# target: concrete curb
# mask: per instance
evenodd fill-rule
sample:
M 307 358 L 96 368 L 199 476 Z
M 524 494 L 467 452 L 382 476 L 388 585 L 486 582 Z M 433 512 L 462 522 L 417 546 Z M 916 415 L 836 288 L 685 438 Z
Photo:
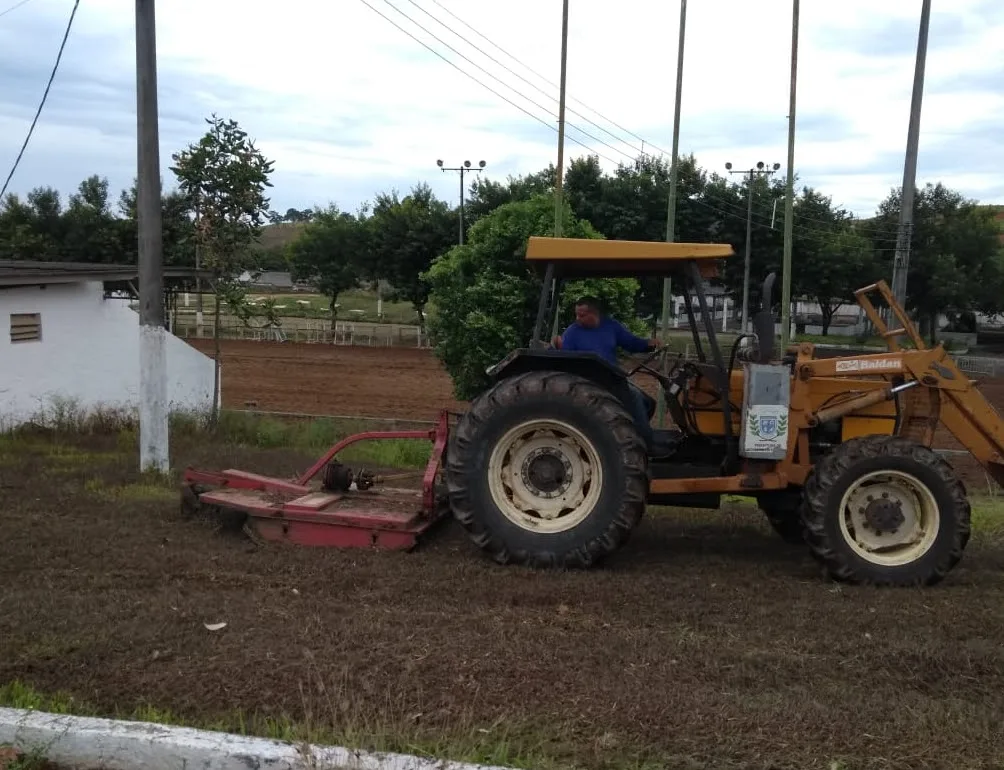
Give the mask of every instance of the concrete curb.
M 0 708 L 0 744 L 11 744 L 23 751 L 41 750 L 49 760 L 73 770 L 324 770 L 513 770 L 506 768 L 426 759 L 408 755 L 361 752 L 340 747 L 297 745 L 280 741 L 150 723 L 70 716 L 20 709 Z

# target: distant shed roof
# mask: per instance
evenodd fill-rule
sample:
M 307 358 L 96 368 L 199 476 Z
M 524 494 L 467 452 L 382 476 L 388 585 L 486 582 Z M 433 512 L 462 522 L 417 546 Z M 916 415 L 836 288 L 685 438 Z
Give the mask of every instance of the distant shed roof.
M 11 260 L 0 260 L 0 286 L 17 286 L 64 283 L 78 283 L 84 281 L 100 281 L 104 283 L 124 283 L 138 281 L 138 265 L 130 265 L 69 262 L 54 262 Z M 166 283 L 175 283 L 193 280 L 197 277 L 210 278 L 212 273 L 206 270 L 197 271 L 193 268 L 169 266 L 163 268 L 162 274 Z

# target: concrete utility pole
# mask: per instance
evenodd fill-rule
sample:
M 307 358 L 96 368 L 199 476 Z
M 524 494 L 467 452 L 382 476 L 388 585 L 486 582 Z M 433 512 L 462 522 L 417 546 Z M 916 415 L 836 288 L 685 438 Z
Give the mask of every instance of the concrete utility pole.
M 897 301 L 905 308 L 907 282 L 912 237 L 914 198 L 919 141 L 919 135 L 931 4 L 930 0 L 923 0 L 918 40 L 915 68 L 901 198 L 901 205 L 892 283 L 892 291 Z
M 452 171 L 460 171 L 460 196 L 459 219 L 459 244 L 463 246 L 465 230 L 464 209 L 464 198 L 465 194 L 464 173 L 474 172 L 479 173 L 487 165 L 484 160 L 479 161 L 479 168 L 472 168 L 471 161 L 465 160 L 462 166 L 452 168 L 444 167 L 444 163 L 441 159 L 437 161 L 437 166 L 441 168 L 443 172 Z
M 676 234 L 675 230 L 678 178 L 679 141 L 680 131 L 686 20 L 686 0 L 680 0 L 680 18 L 678 34 L 678 48 L 671 160 L 667 213 L 666 242 L 675 242 Z M 669 323 L 672 292 L 672 279 L 666 276 L 663 281 L 661 322 L 662 338 L 665 342 L 669 336 Z M 666 405 L 665 394 L 660 384 L 657 405 L 657 417 L 660 428 L 664 427 Z
M 555 188 L 555 214 L 554 237 L 563 237 L 563 179 L 566 89 L 567 55 L 568 25 L 569 0 L 563 0 L 561 40 L 558 125 L 558 146 Z
M 787 176 L 786 183 L 784 244 L 782 272 L 781 329 L 781 348 L 782 354 L 787 348 L 790 336 L 791 282 L 791 268 L 793 241 L 794 162 L 795 127 L 799 16 L 799 0 L 793 0 L 792 31 L 788 128 Z
M 166 383 L 166 334 L 164 326 L 162 231 L 157 80 L 155 8 L 155 0 L 135 0 L 137 96 L 137 172 L 138 268 L 140 311 L 139 323 L 140 469 L 167 472 L 169 466 L 169 440 Z
M 686 15 L 687 5 L 686 0 L 681 0 L 680 11 L 674 116 L 667 217 L 666 242 L 675 242 L 676 234 L 675 230 L 677 197 L 679 144 L 681 113 Z M 667 339 L 669 322 L 672 289 L 671 278 L 665 277 L 663 284 L 663 295 L 661 323 L 663 339 Z
M 771 169 L 766 169 L 763 162 L 759 161 L 755 168 L 751 168 L 746 171 L 733 171 L 731 162 L 727 162 L 725 166 L 729 173 L 740 173 L 748 177 L 748 189 L 747 193 L 748 203 L 746 226 L 746 237 L 744 271 L 743 292 L 741 312 L 741 330 L 747 333 L 749 286 L 750 279 L 751 253 L 752 210 L 754 178 L 758 175 L 764 175 L 769 176 L 777 171 L 780 167 L 780 163 L 774 163 Z

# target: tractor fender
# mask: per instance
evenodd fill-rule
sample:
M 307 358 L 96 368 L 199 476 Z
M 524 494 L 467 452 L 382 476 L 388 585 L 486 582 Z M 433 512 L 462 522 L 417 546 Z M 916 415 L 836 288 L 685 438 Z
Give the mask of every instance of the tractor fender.
M 625 390 L 628 380 L 625 372 L 594 353 L 582 352 L 567 352 L 551 349 L 516 349 L 486 371 L 493 385 L 504 379 L 535 371 L 554 371 L 577 375 L 591 381 L 604 388 L 616 393 Z

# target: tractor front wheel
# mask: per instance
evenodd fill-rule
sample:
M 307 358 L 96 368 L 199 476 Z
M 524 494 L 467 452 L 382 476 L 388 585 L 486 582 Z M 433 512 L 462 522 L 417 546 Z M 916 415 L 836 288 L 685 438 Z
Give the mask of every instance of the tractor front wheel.
M 592 567 L 623 544 L 644 513 L 647 485 L 647 451 L 627 410 L 613 394 L 583 377 L 557 372 L 531 372 L 504 380 L 476 399 L 451 435 L 446 474 L 452 512 L 475 543 L 498 562 L 543 567 Z
M 932 585 L 941 581 L 960 560 L 970 535 L 970 507 L 964 487 L 946 461 L 927 447 L 897 436 L 868 436 L 848 441 L 822 459 L 807 479 L 802 514 L 807 542 L 814 557 L 821 563 L 832 578 L 847 582 L 880 585 Z

